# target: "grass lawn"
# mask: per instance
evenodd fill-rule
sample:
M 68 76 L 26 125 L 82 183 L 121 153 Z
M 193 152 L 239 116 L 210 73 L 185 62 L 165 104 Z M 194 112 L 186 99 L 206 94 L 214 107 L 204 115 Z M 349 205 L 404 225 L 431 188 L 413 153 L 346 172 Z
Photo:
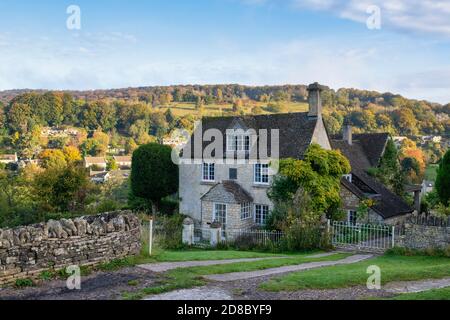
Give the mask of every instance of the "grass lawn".
M 247 251 L 223 250 L 199 250 L 191 249 L 193 250 L 175 251 L 162 251 L 156 254 L 154 260 L 160 262 L 188 261 L 213 260 L 239 259 L 246 258 L 274 257 L 282 256 L 280 254 L 276 254 L 266 253 Z
M 409 256 L 402 256 L 386 255 L 350 265 L 328 267 L 293 273 L 273 279 L 262 284 L 261 288 L 268 291 L 292 291 L 306 289 L 319 289 L 349 287 L 359 285 L 365 285 L 369 276 L 366 272 L 368 266 L 375 265 L 381 267 L 381 280 L 383 284 L 394 281 L 407 281 L 436 278 L 442 278 L 450 276 L 450 259 L 443 257 Z
M 390 300 L 450 300 L 450 287 L 446 287 L 448 288 L 437 289 L 416 293 L 412 293 L 402 294 L 395 297 Z
M 156 286 L 143 289 L 141 292 L 130 294 L 126 293 L 122 296 L 127 299 L 141 299 L 147 295 L 158 294 L 174 290 L 188 288 L 205 285 L 207 281 L 201 276 L 212 274 L 220 274 L 236 272 L 259 270 L 309 262 L 320 261 L 330 261 L 343 259 L 351 254 L 337 254 L 330 256 L 319 258 L 308 258 L 312 253 L 303 253 L 301 254 L 292 254 L 287 258 L 279 258 L 275 257 L 267 260 L 211 266 L 186 268 L 175 269 L 167 272 L 167 278 Z M 229 251 L 234 255 L 238 252 Z M 209 252 L 205 250 L 205 255 Z M 222 253 L 229 252 L 224 250 Z

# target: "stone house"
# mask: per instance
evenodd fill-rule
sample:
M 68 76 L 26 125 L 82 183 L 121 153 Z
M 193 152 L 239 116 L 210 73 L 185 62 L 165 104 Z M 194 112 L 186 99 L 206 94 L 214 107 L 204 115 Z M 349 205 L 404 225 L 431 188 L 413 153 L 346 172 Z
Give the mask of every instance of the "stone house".
M 105 171 L 107 167 L 107 162 L 105 158 L 106 157 L 86 157 L 85 156 L 84 161 L 85 168 L 92 168 L 96 169 L 93 171 L 100 171 L 99 168 L 102 171 Z
M 114 156 L 113 158 L 116 162 L 117 165 L 122 169 L 130 169 L 132 165 L 132 157 L 130 156 Z
M 396 224 L 408 217 L 414 210 L 403 199 L 392 192 L 390 190 L 367 173 L 368 169 L 378 167 L 385 151 L 386 146 L 390 138 L 389 133 L 352 134 L 352 127 L 347 124 L 344 128 L 342 138 L 335 138 L 331 140 L 332 148 L 342 151 L 340 152 L 349 159 L 352 169 L 351 173 L 342 178 L 341 183 L 341 196 L 343 205 L 343 209 L 347 215 L 347 221 L 350 223 L 379 223 Z M 361 204 L 365 199 L 372 199 L 375 205 L 369 209 L 368 216 L 363 219 L 357 217 L 357 211 Z
M 18 162 L 17 152 L 13 154 L 0 154 L 0 163 L 5 164 L 9 164 L 13 163 L 14 164 Z
M 179 167 L 179 182 L 180 212 L 191 217 L 197 226 L 207 227 L 213 222 L 220 222 L 225 229 L 243 229 L 261 226 L 265 224 L 273 206 L 267 193 L 277 169 L 272 166 L 278 159 L 290 158 L 301 159 L 310 145 L 315 143 L 328 150 L 340 146 L 330 139 L 323 121 L 322 114 L 321 91 L 325 88 L 315 82 L 308 87 L 309 97 L 309 111 L 301 113 L 205 118 L 197 128 L 186 146 L 182 149 Z M 353 182 L 343 179 L 343 192 L 344 208 L 350 215 L 354 215 L 353 210 L 359 206 L 360 201 L 370 195 L 377 199 L 377 209 L 372 214 L 380 221 L 402 214 L 410 209 L 402 200 L 371 179 L 368 190 L 361 190 L 354 186 Z M 344 153 L 352 164 L 357 163 L 351 153 Z M 362 153 L 358 156 L 366 157 L 372 153 Z M 358 172 L 355 181 L 364 174 Z M 400 207 L 400 211 L 396 209 L 392 210 L 391 206 Z

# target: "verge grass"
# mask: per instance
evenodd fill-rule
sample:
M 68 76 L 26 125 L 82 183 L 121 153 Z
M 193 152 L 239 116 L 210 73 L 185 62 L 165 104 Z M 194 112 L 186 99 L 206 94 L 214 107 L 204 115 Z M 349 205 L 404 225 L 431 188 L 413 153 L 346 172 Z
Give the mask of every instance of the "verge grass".
M 260 288 L 267 291 L 293 291 L 305 289 L 329 289 L 365 285 L 369 276 L 367 272 L 368 267 L 374 265 L 380 267 L 382 284 L 394 281 L 407 281 L 442 278 L 450 276 L 450 259 L 445 257 L 415 256 L 403 256 L 386 255 L 349 265 L 342 265 L 291 273 L 280 277 L 275 278 L 261 284 Z

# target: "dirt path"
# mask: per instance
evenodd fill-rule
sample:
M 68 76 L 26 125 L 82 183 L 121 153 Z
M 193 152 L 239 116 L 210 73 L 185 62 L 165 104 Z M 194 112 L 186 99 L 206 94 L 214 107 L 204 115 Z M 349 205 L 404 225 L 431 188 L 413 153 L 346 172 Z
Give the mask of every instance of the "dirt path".
M 371 255 L 354 255 L 340 260 L 330 261 L 312 262 L 274 268 L 253 271 L 243 272 L 238 272 L 222 274 L 210 275 L 204 276 L 205 279 L 222 282 L 242 280 L 259 277 L 276 275 L 290 272 L 301 271 L 317 268 L 322 268 L 322 267 L 356 263 L 374 257 Z
M 450 277 L 442 279 L 433 279 L 422 281 L 398 282 L 394 282 L 390 283 L 385 286 L 385 290 L 389 292 L 398 294 L 403 293 L 414 293 L 426 291 L 434 289 L 439 289 L 443 288 L 450 287 Z
M 161 276 L 141 268 L 131 267 L 112 272 L 95 272 L 90 275 L 81 278 L 81 290 L 71 290 L 67 289 L 65 280 L 58 280 L 43 282 L 37 286 L 20 289 L 10 287 L 0 288 L 0 300 L 113 300 L 122 299 L 122 292 L 135 292 L 146 287 L 152 286 L 161 279 Z

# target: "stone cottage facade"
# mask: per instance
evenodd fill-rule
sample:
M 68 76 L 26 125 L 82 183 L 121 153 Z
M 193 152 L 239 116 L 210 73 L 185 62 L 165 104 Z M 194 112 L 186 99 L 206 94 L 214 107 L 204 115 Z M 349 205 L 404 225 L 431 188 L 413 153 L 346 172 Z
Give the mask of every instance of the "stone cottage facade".
M 309 112 L 299 113 L 228 117 L 203 118 L 201 125 L 196 128 L 189 142 L 182 150 L 181 162 L 179 166 L 179 182 L 180 212 L 191 217 L 197 226 L 207 227 L 213 222 L 220 222 L 224 229 L 245 229 L 264 225 L 273 207 L 267 193 L 276 171 L 277 160 L 287 158 L 301 159 L 310 145 L 315 143 L 328 150 L 335 147 L 327 132 L 322 116 L 321 91 L 325 88 L 316 82 L 308 87 L 309 97 Z M 354 188 L 347 189 L 343 188 L 344 209 L 351 215 L 353 210 L 366 195 L 356 192 Z
M 341 196 L 344 210 L 347 214 L 347 221 L 350 223 L 376 223 L 397 224 L 409 217 L 414 210 L 403 199 L 392 192 L 374 178 L 368 175 L 367 171 L 371 168 L 379 167 L 380 161 L 384 154 L 386 146 L 390 137 L 388 133 L 381 133 L 361 134 L 353 135 L 351 125 L 345 125 L 342 138 L 335 138 L 331 140 L 332 148 L 339 150 L 349 159 L 352 169 L 351 173 L 342 178 L 341 183 Z M 357 211 L 361 204 L 365 199 L 373 199 L 374 205 L 369 209 L 367 217 L 362 218 L 357 216 Z

